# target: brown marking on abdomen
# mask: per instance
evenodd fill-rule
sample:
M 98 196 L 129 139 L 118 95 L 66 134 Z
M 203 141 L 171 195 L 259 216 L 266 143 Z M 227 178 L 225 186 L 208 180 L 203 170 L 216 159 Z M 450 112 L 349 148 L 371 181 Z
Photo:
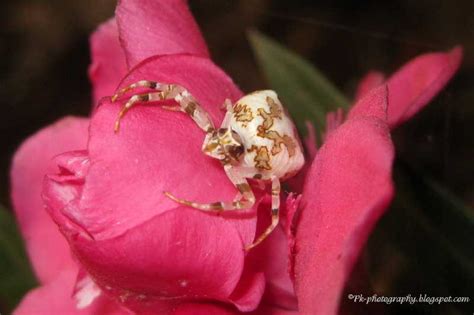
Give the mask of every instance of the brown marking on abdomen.
M 255 165 L 255 167 L 260 170 L 270 170 L 272 169 L 270 163 L 271 160 L 267 147 L 263 146 L 259 146 L 251 145 L 253 146 L 246 151 L 249 152 L 254 152 L 255 150 L 256 154 L 254 159 Z
M 247 105 L 238 103 L 233 107 L 233 111 L 236 121 L 241 122 L 243 127 L 247 127 L 247 123 L 252 121 L 254 119 L 252 111 Z
M 259 108 L 258 110 L 258 114 L 263 118 L 263 123 L 258 127 L 261 127 L 266 130 L 268 130 L 272 127 L 274 123 L 274 119 L 278 118 L 281 119 L 282 117 L 282 111 L 278 105 L 271 97 L 267 96 L 266 101 L 269 107 L 270 112 L 266 112 L 263 108 Z
M 296 145 L 294 141 L 290 136 L 286 135 L 281 136 L 277 131 L 271 130 L 264 130 L 261 126 L 257 126 L 257 135 L 263 138 L 269 139 L 269 140 L 273 141 L 273 146 L 271 152 L 273 156 L 281 152 L 282 148 L 282 145 L 286 147 L 288 151 L 289 157 L 293 157 L 296 152 Z

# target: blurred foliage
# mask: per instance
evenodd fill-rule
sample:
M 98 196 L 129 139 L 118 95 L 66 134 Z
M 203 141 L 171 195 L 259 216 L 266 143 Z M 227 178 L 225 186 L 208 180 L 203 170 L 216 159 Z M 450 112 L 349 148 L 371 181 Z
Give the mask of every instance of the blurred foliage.
M 264 73 L 270 85 L 278 94 L 294 119 L 300 132 L 304 131 L 305 121 L 311 121 L 318 129 L 320 135 L 323 130 L 326 123 L 326 114 L 339 108 L 348 108 L 349 102 L 341 92 L 317 69 L 310 63 L 271 39 L 255 31 L 250 31 L 249 37 L 258 62 Z
M 11 310 L 20 300 L 26 291 L 33 287 L 36 283 L 25 252 L 20 234 L 15 220 L 12 214 L 7 209 L 0 205 L 0 305 L 3 310 Z
M 370 279 L 371 288 L 360 288 L 349 283 L 352 290 L 362 290 L 367 296 L 375 293 L 380 296 L 400 296 L 425 294 L 430 297 L 461 296 L 472 297 L 474 278 L 474 213 L 450 192 L 439 184 L 412 169 L 409 165 L 398 158 L 395 163 L 394 174 L 396 196 L 392 205 L 371 236 L 365 253 L 361 259 L 352 280 L 360 282 L 361 269 L 366 269 L 366 281 Z M 348 103 L 320 72 L 296 55 L 261 34 L 251 33 L 251 42 L 271 87 L 284 97 L 286 107 L 301 127 L 306 119 L 311 119 L 319 124 L 328 112 Z M 467 314 L 472 308 L 474 300 L 469 303 L 444 303 L 433 305 L 426 303 L 405 304 L 393 303 L 384 307 L 383 314 Z M 355 305 L 362 314 L 380 314 L 380 307 Z M 343 301 L 345 306 L 352 312 L 351 305 Z

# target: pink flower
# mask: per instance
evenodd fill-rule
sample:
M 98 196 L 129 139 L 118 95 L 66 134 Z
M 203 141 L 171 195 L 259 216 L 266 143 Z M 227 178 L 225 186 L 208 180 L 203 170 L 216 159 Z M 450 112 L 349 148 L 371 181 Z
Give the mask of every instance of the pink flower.
M 243 312 L 260 314 L 336 314 L 342 289 L 354 262 L 371 229 L 390 201 L 393 193 L 391 174 L 393 151 L 389 130 L 417 112 L 437 93 L 455 72 L 461 59 L 460 48 L 450 52 L 424 55 L 412 61 L 384 83 L 381 75 L 364 80 L 359 91 L 360 99 L 350 112 L 346 121 L 335 124 L 307 172 L 302 197 L 289 196 L 286 200 L 286 219 L 267 240 L 246 255 L 242 249 L 268 224 L 268 196 L 261 193 L 255 208 L 240 215 L 214 216 L 176 204 L 163 195 L 161 191 L 170 191 L 183 198 L 204 202 L 233 199 L 236 192 L 219 164 L 202 154 L 200 150 L 204 135 L 187 116 L 163 110 L 158 106 L 138 106 L 125 117 L 119 136 L 113 133 L 113 124 L 121 104 L 103 99 L 90 119 L 68 117 L 40 131 L 25 142 L 15 155 L 12 167 L 12 198 L 33 266 L 41 285 L 27 294 L 14 314 L 232 314 Z M 93 62 L 90 69 L 95 105 L 102 97 L 112 95 L 116 89 L 142 79 L 182 84 L 197 98 L 217 125 L 224 117 L 220 107 L 225 98 L 236 99 L 243 95 L 228 76 L 210 61 L 206 46 L 186 5 L 182 0 L 164 1 L 138 0 L 120 2 L 114 19 L 103 24 L 91 38 Z M 295 289 L 287 268 L 291 266 Z

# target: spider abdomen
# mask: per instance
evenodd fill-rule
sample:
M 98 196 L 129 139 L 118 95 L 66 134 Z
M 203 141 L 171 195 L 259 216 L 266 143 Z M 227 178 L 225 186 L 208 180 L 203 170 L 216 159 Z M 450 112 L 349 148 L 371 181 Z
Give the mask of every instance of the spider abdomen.
M 284 109 L 275 92 L 271 90 L 263 90 L 254 92 L 243 97 L 233 105 L 230 126 L 231 129 L 238 133 L 245 149 L 243 158 L 240 166 L 248 168 L 250 167 L 255 169 L 255 177 L 263 180 L 267 180 L 274 176 L 282 179 L 286 179 L 297 173 L 302 167 L 304 163 L 304 158 L 299 138 L 295 127 L 292 121 Z

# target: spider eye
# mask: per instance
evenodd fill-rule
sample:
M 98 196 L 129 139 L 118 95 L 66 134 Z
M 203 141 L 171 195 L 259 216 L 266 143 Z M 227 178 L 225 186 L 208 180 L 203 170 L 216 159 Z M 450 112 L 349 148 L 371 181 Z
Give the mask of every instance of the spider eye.
M 243 145 L 233 145 L 228 147 L 228 153 L 232 159 L 233 158 L 234 160 L 238 160 L 238 158 L 244 153 L 244 149 Z
M 225 128 L 222 128 L 218 129 L 217 133 L 219 137 L 223 137 L 227 132 L 229 130 Z

